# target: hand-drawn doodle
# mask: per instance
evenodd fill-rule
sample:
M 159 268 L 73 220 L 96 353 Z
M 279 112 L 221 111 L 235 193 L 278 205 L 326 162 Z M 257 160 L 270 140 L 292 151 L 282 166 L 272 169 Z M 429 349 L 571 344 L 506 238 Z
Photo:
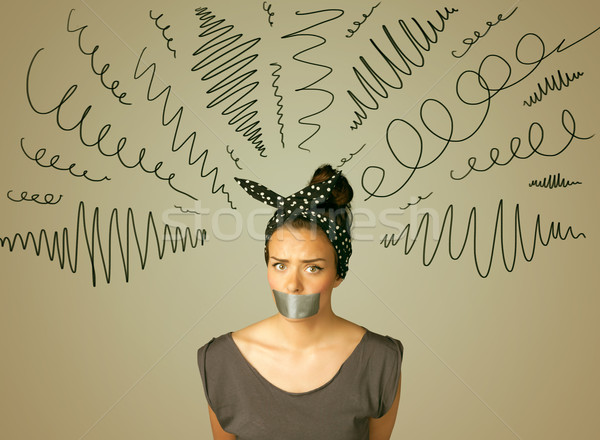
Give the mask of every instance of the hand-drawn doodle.
M 562 113 L 561 122 L 564 129 L 570 136 L 566 144 L 561 149 L 554 153 L 547 153 L 539 151 L 544 139 L 544 130 L 541 124 L 534 122 L 529 126 L 528 142 L 531 149 L 530 153 L 523 155 L 517 155 L 521 145 L 521 138 L 516 136 L 511 139 L 510 146 L 511 155 L 503 162 L 499 161 L 500 151 L 497 147 L 491 148 L 489 154 L 491 162 L 486 168 L 475 168 L 477 157 L 471 157 L 467 160 L 469 169 L 462 177 L 454 177 L 454 170 L 450 170 L 450 177 L 454 180 L 461 180 L 468 176 L 472 171 L 481 172 L 486 172 L 495 165 L 504 166 L 508 165 L 514 158 L 521 159 L 528 159 L 534 154 L 545 157 L 554 157 L 559 155 L 567 149 L 574 139 L 583 140 L 590 140 L 594 135 L 586 136 L 579 136 L 575 134 L 576 130 L 576 125 L 574 117 L 569 110 L 564 109 Z M 567 127 L 565 120 L 568 116 L 569 126 Z
M 126 146 L 127 138 L 122 136 L 118 141 L 116 150 L 112 153 L 107 153 L 102 147 L 101 142 L 108 134 L 112 126 L 110 123 L 105 124 L 100 130 L 93 141 L 87 141 L 84 137 L 84 123 L 93 106 L 89 104 L 83 112 L 79 121 L 70 127 L 63 122 L 61 116 L 61 110 L 77 90 L 78 86 L 75 84 L 69 87 L 56 106 L 45 111 L 34 105 L 31 94 L 31 70 L 38 56 L 45 48 L 40 48 L 34 55 L 28 68 L 26 80 L 26 93 L 28 102 L 32 110 L 36 113 L 42 115 L 49 115 L 56 112 L 56 123 L 59 128 L 64 131 L 72 131 L 78 129 L 79 138 L 82 144 L 87 147 L 97 147 L 97 151 L 103 155 L 109 157 L 116 156 L 121 164 L 125 167 L 130 169 L 138 167 L 146 173 L 155 175 L 159 180 L 166 181 L 172 189 L 179 193 L 196 200 L 195 197 L 174 186 L 172 180 L 176 177 L 176 173 L 171 173 L 167 176 L 161 176 L 158 172 L 164 163 L 161 160 L 154 165 L 154 169 L 146 167 L 143 162 L 147 149 L 143 147 L 139 150 L 137 163 L 131 164 L 126 163 L 121 156 L 121 153 Z
M 322 36 L 305 32 L 321 25 L 337 19 L 343 15 L 344 11 L 340 9 L 325 9 L 308 12 L 295 11 L 297 16 L 305 16 L 332 12 L 335 14 L 330 18 L 326 18 L 316 23 L 294 32 L 280 37 L 283 39 L 299 37 L 306 37 L 317 38 L 320 42 L 303 50 L 294 54 L 292 58 L 296 61 L 313 66 L 320 67 L 326 69 L 327 73 L 311 83 L 299 88 L 295 89 L 296 92 L 303 91 L 316 91 L 325 93 L 331 98 L 325 107 L 311 114 L 301 117 L 298 121 L 299 124 L 304 125 L 314 126 L 315 128 L 311 134 L 299 143 L 298 148 L 307 151 L 311 150 L 302 146 L 320 131 L 321 125 L 317 123 L 309 122 L 307 120 L 326 111 L 332 104 L 335 98 L 332 92 L 321 88 L 313 87 L 331 74 L 334 70 L 329 66 L 316 63 L 299 58 L 299 56 L 316 48 L 326 44 L 327 40 Z
M 463 53 L 459 55 L 456 54 L 457 50 L 454 50 L 450 53 L 456 58 L 460 58 L 464 56 L 469 51 L 471 47 L 479 41 L 479 39 L 484 37 L 487 35 L 491 28 L 499 24 L 500 22 L 505 21 L 512 16 L 517 9 L 515 6 L 515 9 L 509 13 L 510 14 L 503 18 L 503 14 L 498 14 L 496 23 L 492 23 L 491 21 L 487 21 L 486 24 L 488 27 L 482 35 L 478 30 L 473 32 L 475 39 L 469 37 L 462 40 L 463 44 L 467 46 Z
M 168 85 L 157 94 L 151 97 L 151 90 L 154 83 L 156 72 L 156 65 L 154 62 L 149 64 L 144 71 L 138 74 L 139 67 L 146 49 L 145 47 L 139 55 L 133 77 L 136 81 L 141 78 L 148 72 L 150 72 L 150 78 L 146 92 L 146 99 L 150 102 L 154 101 L 164 94 L 165 94 L 162 110 L 161 123 L 164 127 L 168 126 L 176 120 L 175 129 L 173 135 L 171 147 L 171 151 L 176 152 L 189 142 L 190 146 L 188 156 L 188 165 L 194 165 L 201 160 L 200 167 L 200 177 L 205 178 L 214 173 L 212 180 L 211 191 L 213 195 L 220 191 L 225 196 L 232 209 L 235 209 L 231 201 L 229 192 L 225 191 L 224 183 L 216 188 L 219 168 L 215 166 L 206 173 L 205 168 L 208 157 L 208 149 L 204 149 L 200 154 L 194 157 L 194 149 L 196 145 L 197 136 L 197 132 L 193 131 L 177 146 L 179 130 L 184 113 L 184 109 L 181 105 L 168 121 L 166 115 L 168 105 L 172 90 L 171 85 Z
M 354 29 L 348 29 L 346 30 L 350 33 L 344 36 L 347 38 L 350 38 L 359 30 L 361 25 L 365 23 L 368 18 L 370 17 L 374 10 L 376 8 L 382 3 L 380 2 L 379 2 L 371 8 L 368 14 L 362 14 L 363 19 L 361 22 L 357 21 L 353 21 L 353 25 L 357 27 Z
M 237 158 L 233 156 L 234 151 L 233 147 L 230 151 L 229 146 L 228 144 L 226 147 L 227 154 L 228 153 L 238 169 L 242 171 L 242 167 L 237 163 L 241 160 L 240 159 L 238 156 Z
M 399 209 L 401 210 L 405 210 L 409 208 L 410 206 L 414 206 L 416 205 L 423 200 L 425 200 L 429 198 L 433 193 L 434 192 L 430 192 L 427 196 L 423 197 L 419 195 L 414 203 L 412 201 L 407 203 L 408 204 L 404 207 L 400 207 Z
M 44 195 L 43 201 L 38 201 L 40 194 L 33 194 L 28 197 L 28 191 L 22 191 L 18 199 L 13 198 L 11 195 L 12 190 L 7 191 L 7 198 L 14 202 L 32 201 L 38 204 L 45 205 L 54 205 L 60 202 L 62 198 L 60 194 L 56 201 L 54 201 L 55 195 L 51 193 L 48 193 Z
M 351 130 L 357 130 L 367 118 L 366 110 L 375 110 L 379 109 L 379 103 L 372 92 L 381 98 L 388 98 L 389 94 L 385 86 L 398 90 L 405 86 L 401 75 L 409 77 L 414 73 L 410 65 L 419 68 L 425 66 L 425 58 L 422 51 L 429 52 L 439 40 L 439 36 L 446 28 L 446 23 L 449 19 L 451 14 L 458 12 L 458 9 L 446 7 L 443 12 L 435 11 L 441 23 L 437 27 L 428 20 L 427 23 L 432 31 L 430 36 L 415 18 L 411 19 L 424 37 L 425 43 L 419 41 L 403 19 L 397 20 L 410 45 L 412 52 L 417 51 L 412 57 L 418 60 L 413 60 L 410 56 L 405 54 L 406 49 L 402 49 L 385 25 L 382 25 L 383 32 L 399 57 L 403 66 L 398 66 L 389 56 L 384 53 L 373 39 L 369 39 L 372 45 L 390 68 L 395 77 L 395 83 L 385 79 L 376 71 L 371 66 L 363 56 L 358 57 L 377 85 L 377 86 L 369 82 L 357 67 L 353 67 L 354 74 L 361 86 L 373 103 L 364 103 L 353 91 L 347 90 L 348 94 L 358 109 L 354 111 L 356 119 L 352 121 Z
M 202 229 L 195 230 L 164 225 L 162 237 L 160 236 L 152 212 L 149 212 L 144 227 L 146 234 L 145 238 L 139 236 L 134 215 L 132 208 L 128 207 L 124 238 L 122 236 L 118 209 L 114 208 L 111 213 L 109 223 L 108 230 L 104 235 L 100 229 L 100 210 L 97 206 L 93 212 L 91 226 L 86 218 L 84 202 L 79 202 L 73 246 L 69 228 L 63 228 L 62 232 L 56 231 L 50 233 L 42 228 L 37 239 L 31 230 L 24 235 L 17 233 L 12 237 L 5 236 L 0 238 L 0 247 L 8 247 L 9 251 L 13 252 L 18 242 L 24 251 L 32 245 L 37 256 L 41 255 L 43 246 L 51 262 L 58 258 L 60 268 L 64 269 L 66 260 L 72 273 L 76 273 L 79 261 L 80 243 L 82 236 L 85 240 L 85 248 L 91 265 L 92 279 L 92 284 L 95 288 L 97 281 L 97 252 L 99 253 L 106 282 L 110 283 L 112 275 L 113 243 L 115 233 L 119 249 L 119 254 L 124 271 L 125 281 L 129 282 L 130 272 L 130 249 L 137 249 L 141 270 L 145 269 L 148 260 L 151 238 L 153 234 L 158 257 L 162 261 L 167 247 L 167 242 L 171 243 L 171 250 L 174 254 L 178 249 L 180 241 L 182 253 L 187 247 L 196 248 L 199 243 L 202 247 L 206 239 L 206 231 Z M 106 237 L 104 248 L 102 242 L 103 235 Z
M 551 189 L 560 188 L 565 188 L 569 186 L 582 184 L 582 181 L 570 181 L 563 178 L 561 179 L 560 173 L 554 175 L 550 175 L 542 180 L 533 180 L 529 183 L 529 187 L 535 187 Z
M 509 273 L 514 270 L 517 259 L 517 249 L 521 248 L 521 253 L 525 261 L 530 262 L 534 257 L 538 241 L 543 247 L 548 246 L 551 239 L 565 240 L 569 238 L 577 239 L 581 237 L 586 238 L 584 233 L 574 234 L 572 226 L 569 226 L 563 235 L 560 223 L 551 222 L 546 237 L 542 237 L 542 232 L 540 214 L 537 215 L 534 234 L 529 256 L 526 252 L 522 229 L 519 204 L 516 204 L 514 215 L 514 236 L 512 245 L 507 246 L 503 238 L 509 236 L 510 231 L 506 231 L 504 225 L 504 215 L 503 200 L 501 199 L 498 205 L 494 227 L 494 231 L 489 254 L 489 263 L 482 269 L 477 247 L 477 210 L 475 206 L 471 209 L 463 241 L 458 254 L 454 254 L 452 245 L 454 241 L 452 235 L 455 230 L 453 226 L 454 218 L 454 208 L 451 203 L 446 210 L 438 237 L 431 239 L 436 242 L 430 257 L 426 255 L 431 217 L 429 212 L 425 213 L 419 222 L 417 231 L 414 238 L 409 242 L 410 229 L 411 225 L 407 225 L 399 234 L 385 234 L 380 242 L 383 247 L 397 246 L 404 236 L 404 254 L 407 255 L 412 251 L 423 229 L 422 260 L 424 266 L 429 266 L 438 252 L 447 223 L 448 231 L 447 236 L 449 257 L 455 261 L 462 256 L 471 235 L 474 244 L 473 249 L 473 255 L 476 269 L 480 277 L 486 278 L 490 273 L 494 257 L 494 251 L 498 243 L 501 249 L 504 267 Z M 512 249 L 512 261 L 507 261 L 507 252 Z
M 47 151 L 46 148 L 39 148 L 36 152 L 34 156 L 30 156 L 25 149 L 23 144 L 24 138 L 21 138 L 20 145 L 23 152 L 27 158 L 31 160 L 36 162 L 40 166 L 46 168 L 53 168 L 62 171 L 68 171 L 72 176 L 77 177 L 83 177 L 89 181 L 94 182 L 100 182 L 106 180 L 112 180 L 107 176 L 103 176 L 102 178 L 96 179 L 92 178 L 87 175 L 88 170 L 86 169 L 80 174 L 72 170 L 78 165 L 75 163 L 71 163 L 68 167 L 64 168 L 55 164 L 62 158 L 58 154 L 51 157 L 48 164 L 46 166 L 40 162 L 44 157 Z
M 107 89 L 111 91 L 112 95 L 122 104 L 126 105 L 130 105 L 133 103 L 122 101 L 128 93 L 124 92 L 117 95 L 115 89 L 119 87 L 120 83 L 118 80 L 114 80 L 109 86 L 104 80 L 104 74 L 110 69 L 110 64 L 106 63 L 101 69 L 100 71 L 96 70 L 94 61 L 95 59 L 95 55 L 100 48 L 100 45 L 95 45 L 91 52 L 84 51 L 82 44 L 82 37 L 83 31 L 89 26 L 87 25 L 74 29 L 70 27 L 72 15 L 75 9 L 71 9 L 67 21 L 67 32 L 74 33 L 78 32 L 78 48 L 81 53 L 90 57 L 90 63 L 92 71 L 98 76 L 100 77 L 101 84 Z
M 280 77 L 278 73 L 282 66 L 278 63 L 274 62 L 269 65 L 277 67 L 277 69 L 273 71 L 272 75 L 274 79 L 272 83 L 272 86 L 274 90 L 274 95 L 277 99 L 277 104 L 278 108 L 277 112 L 278 118 L 277 122 L 280 127 L 279 131 L 281 140 L 282 147 L 285 148 L 284 131 L 284 123 L 282 122 L 283 116 L 283 106 L 282 104 L 283 96 L 279 94 L 279 88 L 277 84 L 276 84 Z
M 550 91 L 560 91 L 564 88 L 568 87 L 572 81 L 580 78 L 585 73 L 581 72 L 576 72 L 570 75 L 567 73 L 563 79 L 561 70 L 557 70 L 557 78 L 554 77 L 554 74 L 549 78 L 545 76 L 544 85 L 537 83 L 537 89 L 528 99 L 523 101 L 523 105 L 530 107 L 538 102 L 542 101 L 543 97 L 549 94 Z
M 179 205 L 174 205 L 175 208 L 179 209 L 181 213 L 187 214 L 189 213 L 198 215 L 202 215 L 204 213 L 193 210 L 186 209 Z
M 165 32 L 172 26 L 168 25 L 164 27 L 161 27 L 158 22 L 159 19 L 163 17 L 164 14 L 161 13 L 161 14 L 155 17 L 152 14 L 152 10 L 149 11 L 149 16 L 154 22 L 156 27 L 162 31 L 162 36 L 166 41 L 166 43 L 167 49 L 173 53 L 173 57 L 176 58 L 176 50 L 171 47 L 171 43 L 174 39 L 170 37 L 167 36 Z
M 461 102 L 468 106 L 476 106 L 485 105 L 481 119 L 478 121 L 471 116 L 463 123 L 474 125 L 475 129 L 465 128 L 455 129 L 455 123 L 451 112 L 443 102 L 433 98 L 426 99 L 421 103 L 419 113 L 421 121 L 427 131 L 445 144 L 440 147 L 433 147 L 440 151 L 429 154 L 434 157 L 423 164 L 424 148 L 422 135 L 413 124 L 403 119 L 395 119 L 390 122 L 386 130 L 386 143 L 397 164 L 408 170 L 408 174 L 395 190 L 382 194 L 377 194 L 387 176 L 384 167 L 370 165 L 363 170 L 361 185 L 368 195 L 367 200 L 371 197 L 385 198 L 394 195 L 408 183 L 416 171 L 427 167 L 436 162 L 444 153 L 451 143 L 461 143 L 473 137 L 483 125 L 488 116 L 493 98 L 501 92 L 518 84 L 530 75 L 548 58 L 555 53 L 564 52 L 592 35 L 600 29 L 599 27 L 564 47 L 566 39 L 562 39 L 550 52 L 546 52 L 546 46 L 541 37 L 533 33 L 526 33 L 518 41 L 515 48 L 515 58 L 519 64 L 530 67 L 530 70 L 512 82 L 510 82 L 513 69 L 508 61 L 498 54 L 489 54 L 482 59 L 477 70 L 465 70 L 456 79 L 456 95 Z M 412 158 L 416 151 L 418 156 L 414 164 L 405 163 L 413 159 L 404 159 L 397 148 L 390 140 L 390 130 L 393 124 L 403 124 L 410 129 L 418 140 L 417 145 L 408 145 L 406 140 L 401 149 Z M 486 97 L 479 100 L 470 101 L 463 96 L 463 83 L 467 83 L 470 88 L 479 87 Z M 490 86 L 483 73 L 484 71 L 503 72 L 504 78 L 495 77 L 493 83 L 497 86 Z M 444 126 L 444 134 L 431 127 L 436 123 Z M 564 125 L 564 117 L 568 112 L 563 112 L 563 127 L 570 134 L 575 135 L 574 131 Z M 455 137 L 454 132 L 469 133 L 463 137 Z M 447 115 L 447 121 L 440 117 L 440 111 Z M 527 51 L 527 56 L 522 52 Z M 536 50 L 537 54 L 531 51 Z
M 235 45 L 238 40 L 244 36 L 240 34 L 224 37 L 235 28 L 232 24 L 219 27 L 224 21 L 223 19 L 218 20 L 206 7 L 196 8 L 196 14 L 200 22 L 199 28 L 203 30 L 197 37 L 202 38 L 217 34 L 192 53 L 195 58 L 207 50 L 209 52 L 190 69 L 195 72 L 199 71 L 215 62 L 221 63 L 202 76 L 200 80 L 205 81 L 215 78 L 221 79 L 207 91 L 207 94 L 221 92 L 217 97 L 207 104 L 207 108 L 211 108 L 230 98 L 234 101 L 222 111 L 221 115 L 226 116 L 233 115 L 227 124 L 236 126 L 234 131 L 239 132 L 253 145 L 261 157 L 268 157 L 265 153 L 266 148 L 261 140 L 262 134 L 259 120 L 254 120 L 258 114 L 258 110 L 248 111 L 258 102 L 258 98 L 240 104 L 240 102 L 259 85 L 259 81 L 246 83 L 257 71 L 256 69 L 240 72 L 255 61 L 259 54 L 250 54 L 244 58 L 239 58 L 252 48 L 262 39 L 256 38 Z
M 349 154 L 351 155 L 347 158 L 342 158 L 340 162 L 342 162 L 336 167 L 339 168 L 340 168 L 348 162 L 357 154 L 367 145 L 365 144 L 363 144 L 358 150 L 352 153 Z
M 273 26 L 273 24 L 272 17 L 276 14 L 273 12 L 271 12 L 272 4 L 269 3 L 265 1 L 263 3 L 263 9 L 268 15 L 268 22 L 271 27 Z

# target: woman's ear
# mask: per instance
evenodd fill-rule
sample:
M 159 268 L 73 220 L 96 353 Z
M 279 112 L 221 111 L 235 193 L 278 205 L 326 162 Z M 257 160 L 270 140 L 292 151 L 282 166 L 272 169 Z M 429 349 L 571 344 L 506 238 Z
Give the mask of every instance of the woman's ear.
M 338 287 L 344 279 L 338 274 L 337 276 L 336 274 L 336 279 L 335 279 L 333 287 Z

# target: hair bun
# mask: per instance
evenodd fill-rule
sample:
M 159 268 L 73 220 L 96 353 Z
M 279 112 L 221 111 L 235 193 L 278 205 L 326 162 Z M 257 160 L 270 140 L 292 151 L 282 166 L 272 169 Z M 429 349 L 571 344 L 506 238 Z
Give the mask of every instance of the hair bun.
M 332 195 L 328 200 L 328 204 L 333 205 L 332 207 L 337 209 L 338 208 L 346 207 L 350 208 L 350 203 L 353 197 L 353 190 L 345 176 L 341 173 L 332 191 Z M 335 175 L 336 171 L 330 164 L 325 164 L 316 169 L 310 182 L 309 185 L 320 183 L 325 181 Z

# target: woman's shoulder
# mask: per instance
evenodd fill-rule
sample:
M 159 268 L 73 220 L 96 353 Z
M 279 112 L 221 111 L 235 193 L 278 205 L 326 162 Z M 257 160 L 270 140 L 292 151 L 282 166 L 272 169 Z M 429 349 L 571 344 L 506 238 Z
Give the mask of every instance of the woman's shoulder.
M 402 343 L 400 340 L 390 336 L 376 333 L 367 329 L 367 337 L 365 342 L 366 350 L 372 355 L 384 355 L 386 354 L 391 357 L 395 357 L 399 356 L 400 361 L 402 360 L 404 348 Z

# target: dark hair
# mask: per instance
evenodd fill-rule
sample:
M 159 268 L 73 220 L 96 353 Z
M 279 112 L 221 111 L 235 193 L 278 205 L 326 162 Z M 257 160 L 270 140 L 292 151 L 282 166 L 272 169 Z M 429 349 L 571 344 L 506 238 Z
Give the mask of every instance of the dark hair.
M 319 211 L 322 215 L 334 220 L 337 225 L 350 231 L 352 222 L 351 203 L 353 196 L 353 189 L 344 175 L 340 173 L 329 198 L 324 202 L 319 205 Z M 308 185 L 318 184 L 326 181 L 337 173 L 330 164 L 324 164 L 315 170 L 313 176 Z M 283 224 L 279 225 L 277 230 L 283 226 L 288 226 L 297 229 L 315 229 L 315 224 L 301 216 L 290 216 Z M 265 261 L 269 264 L 268 241 L 265 247 Z M 337 262 L 337 253 L 336 255 L 336 264 Z

